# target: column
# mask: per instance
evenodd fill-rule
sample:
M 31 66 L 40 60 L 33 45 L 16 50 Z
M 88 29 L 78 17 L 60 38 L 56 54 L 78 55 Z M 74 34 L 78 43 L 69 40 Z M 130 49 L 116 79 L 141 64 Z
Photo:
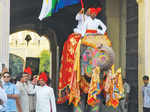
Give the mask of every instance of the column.
M 10 21 L 10 0 L 0 0 L 0 62 L 6 65 L 7 69 L 9 66 L 9 29 L 10 25 L 9 27 L 10 23 L 9 25 Z
M 150 78 L 150 0 L 146 0 L 144 1 L 145 5 L 145 74 L 148 74 Z
M 120 61 L 119 63 L 120 59 L 120 36 L 119 38 L 120 34 L 120 0 L 106 0 L 106 18 L 107 16 L 106 20 L 107 19 L 106 23 L 107 21 L 107 30 L 109 38 L 112 42 L 112 46 L 114 51 L 115 51 L 115 68 L 121 67 L 120 66 Z
M 142 77 L 145 75 L 149 75 L 150 77 L 150 45 L 147 43 L 150 43 L 150 12 L 149 14 L 150 8 L 150 1 L 148 0 L 137 0 L 138 6 L 138 10 L 139 10 L 138 14 L 139 18 L 138 16 L 139 21 L 138 24 L 139 22 L 138 31 L 139 29 L 138 33 L 139 37 L 138 38 L 138 82 L 139 80 L 138 84 L 138 88 L 139 89 L 138 91 L 139 96 L 138 94 L 139 105 L 139 112 L 143 112 L 142 108 L 143 108 L 142 102 L 143 98 L 142 100 L 142 95 L 141 90 L 143 83 Z
M 126 78 L 126 40 L 127 32 L 126 27 L 127 29 L 127 23 L 126 25 L 127 21 L 127 8 L 126 10 L 127 6 L 127 0 L 121 0 L 120 5 L 121 9 L 120 7 L 120 38 L 119 36 L 120 42 L 120 61 L 119 59 L 121 69 L 122 71 L 122 77 L 125 78 Z

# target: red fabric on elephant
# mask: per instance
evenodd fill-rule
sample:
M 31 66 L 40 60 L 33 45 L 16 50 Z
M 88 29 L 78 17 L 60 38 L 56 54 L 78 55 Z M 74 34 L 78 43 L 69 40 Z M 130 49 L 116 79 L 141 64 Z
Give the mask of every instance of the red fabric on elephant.
M 69 86 L 71 82 L 71 78 L 73 74 L 74 71 L 73 70 L 75 59 L 75 52 L 79 41 L 81 37 L 81 35 L 80 34 L 76 34 L 72 33 L 68 38 L 67 41 L 65 41 L 62 54 L 61 61 L 60 73 L 58 90 L 58 96 L 57 103 L 63 103 L 67 100 L 69 99 L 69 94 L 70 90 Z

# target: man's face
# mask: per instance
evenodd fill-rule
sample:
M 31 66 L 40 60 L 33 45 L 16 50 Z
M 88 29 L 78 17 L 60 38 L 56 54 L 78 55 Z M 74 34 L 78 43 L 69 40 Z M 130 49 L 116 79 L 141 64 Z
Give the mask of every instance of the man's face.
M 90 15 L 92 19 L 96 18 L 96 13 L 93 13 Z
M 40 79 L 39 82 L 40 86 L 44 86 L 46 84 L 43 79 Z
M 146 85 L 149 83 L 149 80 L 143 80 L 145 86 Z
M 29 73 L 28 76 L 28 80 L 31 80 L 32 77 Z
M 22 82 L 27 82 L 28 80 L 28 74 L 23 74 L 22 79 L 21 78 Z
M 4 82 L 9 82 L 11 78 L 10 75 L 11 74 L 5 73 L 3 77 Z
M 126 81 L 125 78 L 124 80 L 123 78 L 123 85 Z

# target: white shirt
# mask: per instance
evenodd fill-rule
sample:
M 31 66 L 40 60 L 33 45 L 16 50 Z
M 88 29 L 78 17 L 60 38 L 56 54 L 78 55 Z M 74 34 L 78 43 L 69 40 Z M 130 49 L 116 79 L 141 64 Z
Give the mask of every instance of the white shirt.
M 29 98 L 28 93 L 29 95 L 28 89 L 29 91 L 28 87 L 29 88 L 27 84 L 26 83 L 22 83 L 18 81 L 16 85 L 16 86 L 19 91 L 20 102 L 21 104 L 22 112 L 29 112 Z
M 126 96 L 126 95 L 130 93 L 130 87 L 128 83 L 126 82 L 123 84 L 124 88 L 125 98 Z
M 0 99 L 5 103 L 2 105 L 0 105 L 0 111 L 4 111 L 6 107 L 7 97 L 7 96 L 4 89 L 0 87 Z
M 143 107 L 150 108 L 150 84 L 146 85 L 148 86 L 144 86 L 142 87 L 143 101 Z
M 53 90 L 53 88 L 49 87 L 45 85 L 46 86 L 40 87 L 42 86 L 36 86 L 34 90 L 34 91 L 36 94 L 36 112 L 51 112 L 51 108 L 52 110 L 52 112 L 56 112 L 56 107 L 55 98 Z
M 98 34 L 104 34 L 105 33 L 107 28 L 104 23 L 100 20 L 95 18 L 96 19 L 93 19 L 90 17 L 85 21 L 84 26 L 84 33 L 85 33 L 87 29 L 92 30 L 96 30 Z M 98 28 L 101 27 L 101 29 Z
M 27 83 L 28 85 L 28 89 L 29 87 L 28 92 L 30 94 L 29 97 L 29 103 L 30 111 L 31 111 L 35 110 L 36 106 L 36 98 L 35 94 L 32 94 L 32 91 L 29 90 L 33 89 L 33 86 L 31 81 L 27 81 L 29 82 Z
M 76 28 L 75 27 L 73 31 L 75 32 L 73 33 L 80 33 L 83 37 L 84 33 L 83 30 L 84 32 L 84 23 L 89 17 L 89 16 L 79 13 L 78 12 L 75 19 L 78 21 L 78 24 Z

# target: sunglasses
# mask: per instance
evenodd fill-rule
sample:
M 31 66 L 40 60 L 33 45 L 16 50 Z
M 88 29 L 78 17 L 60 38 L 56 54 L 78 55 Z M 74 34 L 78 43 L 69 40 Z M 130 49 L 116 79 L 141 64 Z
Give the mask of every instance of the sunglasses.
M 10 78 L 10 76 L 4 76 L 4 78 Z

